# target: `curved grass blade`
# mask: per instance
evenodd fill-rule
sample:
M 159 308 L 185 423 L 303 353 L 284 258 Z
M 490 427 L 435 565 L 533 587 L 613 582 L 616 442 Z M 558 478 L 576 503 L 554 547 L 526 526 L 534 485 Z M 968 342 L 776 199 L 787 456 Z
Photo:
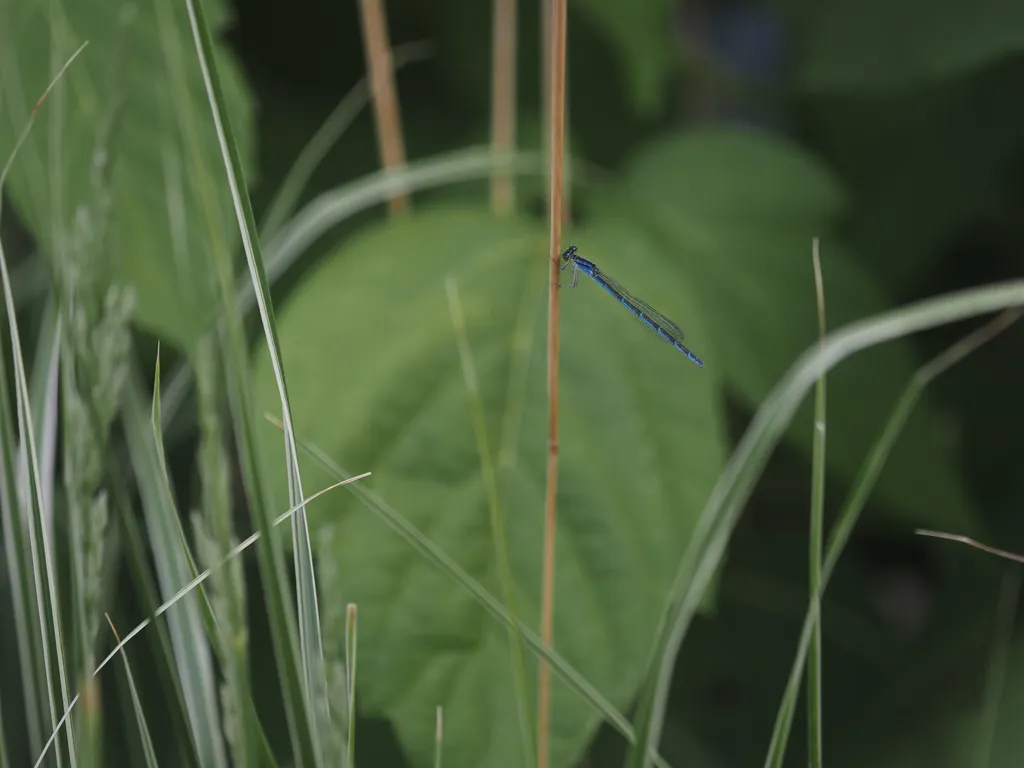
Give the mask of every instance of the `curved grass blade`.
M 60 688 L 61 703 L 67 708 L 69 691 L 67 668 L 59 611 L 60 599 L 54 570 L 53 549 L 50 539 L 46 496 L 43 491 L 30 396 L 24 364 L 10 278 L 5 255 L 0 243 L 0 267 L 11 342 L 17 412 L 18 434 L 27 453 L 27 526 L 37 623 L 41 645 L 47 700 L 51 722 L 57 719 L 53 687 L 54 676 L 51 666 L 51 641 L 53 646 Z M 65 61 L 36 103 L 0 173 L 0 213 L 2 208 L 4 182 L 19 150 L 27 138 L 44 101 L 73 62 L 87 46 L 87 40 Z M 68 755 L 72 766 L 76 765 L 76 752 L 73 728 L 67 732 Z M 57 751 L 57 765 L 63 765 L 63 753 Z M 50 615 L 46 616 L 47 603 Z M 45 587 L 43 582 L 45 568 Z
M 474 360 L 470 346 L 461 302 L 458 294 L 457 281 L 450 277 L 445 281 L 451 316 L 471 407 L 474 429 L 490 513 L 493 542 L 505 607 L 511 616 L 516 616 L 515 602 L 515 587 L 508 555 L 508 546 L 495 466 L 486 431 L 486 420 Z M 508 627 L 509 650 L 524 757 L 528 766 L 534 763 L 535 752 L 531 713 L 527 695 L 526 669 L 523 654 L 523 641 L 516 622 Z
M 126 654 L 122 647 L 121 656 L 134 712 L 145 759 L 146 768 L 157 768 L 158 762 L 152 739 L 133 674 Z M 116 641 L 120 641 L 120 637 L 109 614 L 104 613 Z
M 740 514 L 768 460 L 806 394 L 820 376 L 858 351 L 930 328 L 1024 304 L 1024 279 L 979 287 L 931 298 L 850 324 L 826 337 L 824 342 L 804 352 L 762 403 L 729 461 L 702 512 L 693 535 L 682 558 L 659 631 L 648 679 L 641 697 L 636 729 L 638 741 L 627 762 L 633 768 L 647 768 L 651 751 L 659 743 L 674 663 L 681 643 L 703 595 L 719 567 Z
M 815 611 L 820 613 L 821 574 L 824 520 L 826 401 L 826 380 L 823 372 L 817 380 L 815 391 L 814 433 L 812 439 L 812 465 L 809 568 L 809 587 Z M 820 622 L 815 622 L 807 664 L 808 730 L 808 760 L 810 768 L 822 768 L 822 686 L 821 682 L 822 642 Z M 813 241 L 812 256 L 819 323 L 819 342 L 823 342 L 826 333 L 825 302 L 818 238 Z
M 797 703 L 802 670 L 814 627 L 820 627 L 820 601 L 835 566 L 842 553 L 896 441 L 921 394 L 933 379 L 1009 326 L 1020 317 L 1020 311 L 1012 310 L 1001 314 L 990 323 L 966 337 L 920 369 L 911 380 L 874 445 L 851 490 L 850 496 L 840 511 L 830 537 L 818 591 L 812 598 L 806 614 L 796 654 L 775 723 L 765 763 L 766 768 L 782 768 L 789 734 Z
M 206 580 L 216 568 L 210 568 L 192 579 L 170 598 L 159 606 L 152 616 L 142 621 L 114 647 L 92 673 L 91 677 L 95 678 L 116 655 L 135 637 L 159 617 Z M 274 519 L 271 524 L 275 526 L 287 520 L 305 505 L 332 490 L 369 476 L 370 471 L 359 475 L 350 477 L 326 487 L 309 496 Z M 50 747 L 69 718 L 72 710 L 82 696 L 79 692 L 72 700 L 55 727 L 34 765 L 38 768 L 46 756 Z M 251 535 L 226 554 L 217 567 L 221 567 L 232 558 L 238 555 L 261 538 L 261 533 L 258 531 Z
M 270 240 L 279 230 L 294 209 L 313 172 L 323 159 L 369 102 L 370 95 L 367 77 L 363 77 L 348 92 L 301 151 L 286 176 L 268 208 L 260 234 L 263 239 Z M 392 52 L 392 66 L 396 72 L 407 64 L 425 59 L 433 52 L 430 43 L 418 42 L 395 47 Z
M 297 647 L 290 586 L 284 569 L 284 549 L 275 536 L 267 537 L 260 549 L 265 592 L 294 753 L 299 768 L 324 765 L 324 737 L 320 727 L 329 720 L 328 693 L 311 545 L 304 506 L 298 512 L 291 520 L 298 623 Z M 290 502 L 299 504 L 303 496 L 287 388 L 273 308 L 253 211 L 245 186 L 243 168 L 219 79 L 211 34 L 199 0 L 186 0 L 198 57 L 223 158 L 244 250 L 280 395 L 283 417 Z M 230 291 L 227 263 L 222 263 L 221 284 L 223 307 L 227 317 L 231 363 L 229 377 L 235 403 L 235 419 L 244 434 L 240 440 L 246 485 L 258 530 L 270 530 L 270 520 L 266 490 L 261 481 L 257 447 L 253 444 L 249 387 L 244 354 L 246 349 Z

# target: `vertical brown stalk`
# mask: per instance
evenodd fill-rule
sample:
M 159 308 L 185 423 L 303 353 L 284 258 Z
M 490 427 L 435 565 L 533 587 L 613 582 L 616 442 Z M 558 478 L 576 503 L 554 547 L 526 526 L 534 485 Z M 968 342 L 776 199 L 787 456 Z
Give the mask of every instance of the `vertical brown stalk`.
M 550 78 L 548 115 L 549 119 L 550 176 L 549 183 L 550 216 L 548 333 L 547 342 L 548 364 L 549 429 L 542 582 L 541 633 L 542 643 L 553 646 L 553 622 L 558 452 L 558 428 L 559 294 L 562 212 L 564 125 L 566 25 L 566 0 L 546 0 L 550 11 L 548 57 Z M 538 686 L 538 768 L 547 768 L 549 748 L 550 690 L 550 669 L 545 661 L 541 659 Z
M 492 149 L 497 152 L 507 152 L 513 149 L 515 142 L 516 108 L 516 78 L 517 0 L 494 0 L 493 19 L 492 108 Z M 505 168 L 499 168 L 492 177 L 491 192 L 492 210 L 497 214 L 508 214 L 512 208 L 514 189 L 511 172 Z
M 394 80 L 394 71 L 383 0 L 360 0 L 360 5 L 366 61 L 373 102 L 379 149 L 382 164 L 385 169 L 402 168 L 405 164 L 405 152 L 400 123 L 400 113 Z M 392 213 L 406 210 L 408 206 L 407 193 L 402 192 L 389 199 L 389 208 Z

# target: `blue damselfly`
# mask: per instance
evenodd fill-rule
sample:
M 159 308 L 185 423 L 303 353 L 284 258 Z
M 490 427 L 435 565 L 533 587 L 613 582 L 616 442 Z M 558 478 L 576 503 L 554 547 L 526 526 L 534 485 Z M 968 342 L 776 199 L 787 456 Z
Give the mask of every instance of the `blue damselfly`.
M 613 296 L 647 328 L 681 352 L 691 361 L 702 368 L 705 364 L 703 360 L 681 343 L 684 336 L 680 328 L 669 319 L 647 304 L 633 295 L 623 286 L 601 270 L 592 262 L 578 255 L 577 248 L 571 245 L 561 255 L 562 264 L 560 268 L 564 270 L 571 263 L 573 267 L 573 276 L 572 283 L 564 286 L 571 288 L 577 286 L 579 272 L 586 274 Z

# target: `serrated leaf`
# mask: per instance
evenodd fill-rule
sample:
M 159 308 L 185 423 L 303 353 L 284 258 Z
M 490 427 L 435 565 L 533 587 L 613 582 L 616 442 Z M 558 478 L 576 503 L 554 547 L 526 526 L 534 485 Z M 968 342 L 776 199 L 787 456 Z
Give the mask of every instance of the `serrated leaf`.
M 618 51 L 623 67 L 629 74 L 632 97 L 639 112 L 647 116 L 658 113 L 663 104 L 666 86 L 675 68 L 675 56 L 670 28 L 672 20 L 671 15 L 675 4 L 670 0 L 644 0 L 640 2 L 623 3 L 618 0 L 578 0 L 575 4 L 599 29 Z
M 847 250 L 829 235 L 844 203 L 841 189 L 823 168 L 787 142 L 746 130 L 720 130 L 673 136 L 651 145 L 631 163 L 628 186 L 635 201 L 694 292 L 711 338 L 708 346 L 728 384 L 753 408 L 803 351 L 818 341 L 811 257 L 812 238 L 820 235 L 828 328 L 832 329 L 890 307 L 892 303 Z M 950 428 L 926 396 L 915 410 L 879 482 L 878 495 L 909 521 L 956 529 L 973 524 L 965 509 L 965 494 Z M 828 460 L 829 469 L 850 480 L 918 364 L 909 341 L 899 341 L 863 353 L 829 373 Z M 809 452 L 811 435 L 809 400 L 789 433 L 796 444 Z
M 809 23 L 804 24 L 803 56 L 798 77 L 801 86 L 813 90 L 895 89 L 924 81 L 939 79 L 974 70 L 1024 49 L 1024 5 L 1014 0 L 980 0 L 968 3 L 951 0 L 831 0 L 807 7 L 812 16 Z
M 545 366 L 546 234 L 527 222 L 500 220 L 474 210 L 422 212 L 379 228 L 340 250 L 297 288 L 279 316 L 280 337 L 289 376 L 296 432 L 345 465 L 372 467 L 372 487 L 496 594 L 501 594 L 470 410 L 444 286 L 446 276 L 457 279 L 495 455 L 519 614 L 536 629 L 539 613 L 547 407 Z M 672 575 L 701 506 L 723 463 L 724 441 L 715 368 L 699 369 L 633 320 L 596 285 L 582 283 L 562 299 L 559 518 L 555 647 L 617 705 L 626 707 L 639 685 Z M 317 503 L 309 512 L 311 527 L 334 524 L 332 557 L 339 579 L 323 588 L 333 599 L 360 605 L 360 698 L 369 713 L 389 716 L 415 765 L 429 765 L 434 755 L 433 712 L 444 705 L 444 761 L 453 765 L 518 766 L 523 765 L 505 628 L 490 620 L 468 594 L 428 564 L 351 499 L 338 495 Z M 632 256 L 616 276 L 652 290 L 651 302 L 672 296 L 697 340 L 702 336 L 684 283 L 660 279 L 653 248 L 621 229 L 604 227 L 573 239 L 582 248 L 607 240 Z M 553 687 L 551 765 L 572 765 L 598 724 L 585 704 L 558 683 Z M 265 432 L 276 499 L 287 498 L 280 435 L 270 428 Z M 277 405 L 266 357 L 261 352 L 256 364 L 258 407 L 272 409 Z M 327 478 L 311 463 L 303 474 L 316 487 Z M 528 682 L 535 686 L 536 664 L 529 658 Z
M 107 243 L 122 279 L 137 288 L 137 323 L 187 349 L 210 318 L 191 310 L 204 287 L 197 284 L 209 272 L 193 266 L 204 264 L 213 246 L 212 225 L 224 247 L 233 248 L 238 236 L 223 175 L 217 172 L 222 163 L 184 3 L 155 4 L 159 0 L 142 0 L 138 3 L 98 0 L 57 2 L 2 0 L 0 4 L 0 155 L 6 155 L 58 63 L 86 39 L 90 43 L 57 87 L 64 89 L 60 99 L 53 93 L 43 107 L 40 130 L 33 131 L 11 173 L 8 190 L 20 214 L 52 254 L 52 229 L 59 224 L 69 231 L 74 209 L 90 195 L 90 176 L 99 125 L 113 119 L 116 126 L 115 139 L 108 144 L 111 153 L 114 236 Z M 251 164 L 253 140 L 252 105 L 238 65 L 226 46 L 221 46 L 219 63 L 234 128 L 247 164 Z M 230 20 L 222 0 L 205 0 L 209 15 L 219 30 Z M 175 84 L 168 55 L 179 61 L 187 83 Z M 60 130 L 60 160 L 51 155 L 53 127 Z M 195 143 L 180 122 L 194 116 Z M 179 95 L 188 94 L 187 110 Z M 50 54 L 54 38 L 58 51 Z

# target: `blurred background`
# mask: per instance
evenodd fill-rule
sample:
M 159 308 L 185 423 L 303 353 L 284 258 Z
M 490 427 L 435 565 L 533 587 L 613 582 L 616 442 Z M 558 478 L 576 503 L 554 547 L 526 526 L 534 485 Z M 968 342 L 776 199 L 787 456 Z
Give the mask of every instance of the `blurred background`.
M 700 371 L 644 333 L 593 284 L 563 293 L 563 483 L 556 644 L 620 709 L 630 715 L 675 565 L 718 474 L 766 394 L 817 337 L 810 241 L 820 237 L 828 327 L 946 292 L 1020 276 L 1024 255 L 1024 4 L 982 0 L 775 0 L 568 0 L 566 134 L 570 173 L 567 239 L 678 322 L 709 367 Z M 371 487 L 498 595 L 480 465 L 442 280 L 459 274 L 497 462 L 512 402 L 520 402 L 522 461 L 499 472 L 514 568 L 528 622 L 536 626 L 543 466 L 546 178 L 534 170 L 515 176 L 515 213 L 492 215 L 487 171 L 418 187 L 404 217 L 358 186 L 382 167 L 374 113 L 366 106 L 322 153 L 275 237 L 262 238 L 269 259 L 302 227 L 314 234 L 270 276 L 298 431 L 352 472 L 374 471 Z M 917 526 L 971 536 L 1006 550 L 1023 551 L 1024 328 L 1016 324 L 930 385 L 885 468 L 823 601 L 825 762 L 839 766 L 1018 766 L 1024 753 L 1024 639 L 1018 626 L 1019 566 L 958 544 L 915 536 Z M 174 245 L 174 190 L 204 170 L 220 184 L 224 166 L 207 133 L 200 166 L 190 164 L 188 135 L 166 130 L 186 99 L 204 123 L 210 110 L 193 62 L 183 91 L 159 78 L 195 53 L 185 14 L 105 0 L 79 4 L 0 0 L 0 152 L 4 157 L 59 63 L 89 38 L 53 118 L 68 131 L 61 151 L 41 118 L 4 191 L 2 230 L 28 368 L 47 362 L 34 340 L 47 331 L 53 306 L 84 289 L 49 251 L 83 237 L 73 211 L 97 189 L 97 146 L 111 162 L 108 248 L 119 256 L 97 280 L 138 289 L 123 353 L 147 397 L 159 345 L 164 385 L 200 360 L 210 288 L 190 288 L 173 252 L 203 262 L 202 206 L 186 204 L 188 239 Z M 364 607 L 357 757 L 365 765 L 430 765 L 434 703 L 446 704 L 452 765 L 523 765 L 494 746 L 516 737 L 514 714 L 491 689 L 510 690 L 504 630 L 342 490 L 310 511 L 317 551 L 334 569 L 318 572 L 323 603 Z M 661 749 L 670 765 L 709 768 L 762 765 L 806 609 L 811 422 L 806 407 L 774 455 L 732 539 L 724 566 L 679 655 Z M 204 2 L 220 44 L 221 65 L 257 222 L 264 223 L 300 153 L 367 70 L 359 6 L 356 2 Z M 492 6 L 485 2 L 387 0 L 405 157 L 414 168 L 486 146 L 492 133 Z M 979 318 L 894 342 L 840 364 L 829 390 L 825 519 L 832 522 L 912 372 L 985 321 Z M 164 424 L 171 483 L 182 511 L 205 505 L 201 408 L 186 376 Z M 544 152 L 540 3 L 518 2 L 515 125 L 518 150 Z M 553 765 L 622 765 L 625 741 L 563 692 Z M 10 766 L 36 757 L 22 719 L 16 640 L 2 632 L 1 699 Z M 122 560 L 97 605 L 118 614 L 122 634 L 152 610 Z M 127 689 L 102 677 L 105 754 L 132 754 Z M 289 753 L 274 675 L 254 661 L 253 692 L 274 751 Z M 258 315 L 245 316 L 254 366 L 255 411 L 280 413 Z M 245 557 L 251 656 L 272 656 L 254 557 Z M 261 423 L 260 433 L 277 508 L 288 507 L 279 433 Z M 135 663 L 151 718 L 168 707 L 153 660 L 141 649 Z M 243 282 L 246 271 L 230 201 L 221 185 L 220 230 Z M 226 469 L 238 539 L 253 529 L 234 458 Z M 329 194 L 365 201 L 319 225 L 301 218 Z M 156 738 L 164 764 L 193 764 L 194 758 L 172 736 Z M 805 765 L 804 712 L 798 710 L 786 765 Z M 12 581 L 0 577 L 0 626 L 11 626 Z M 110 451 L 132 451 L 124 429 L 111 415 Z M 320 468 L 309 469 L 307 494 L 332 481 Z M 67 500 L 58 486 L 54 518 L 64 535 Z

